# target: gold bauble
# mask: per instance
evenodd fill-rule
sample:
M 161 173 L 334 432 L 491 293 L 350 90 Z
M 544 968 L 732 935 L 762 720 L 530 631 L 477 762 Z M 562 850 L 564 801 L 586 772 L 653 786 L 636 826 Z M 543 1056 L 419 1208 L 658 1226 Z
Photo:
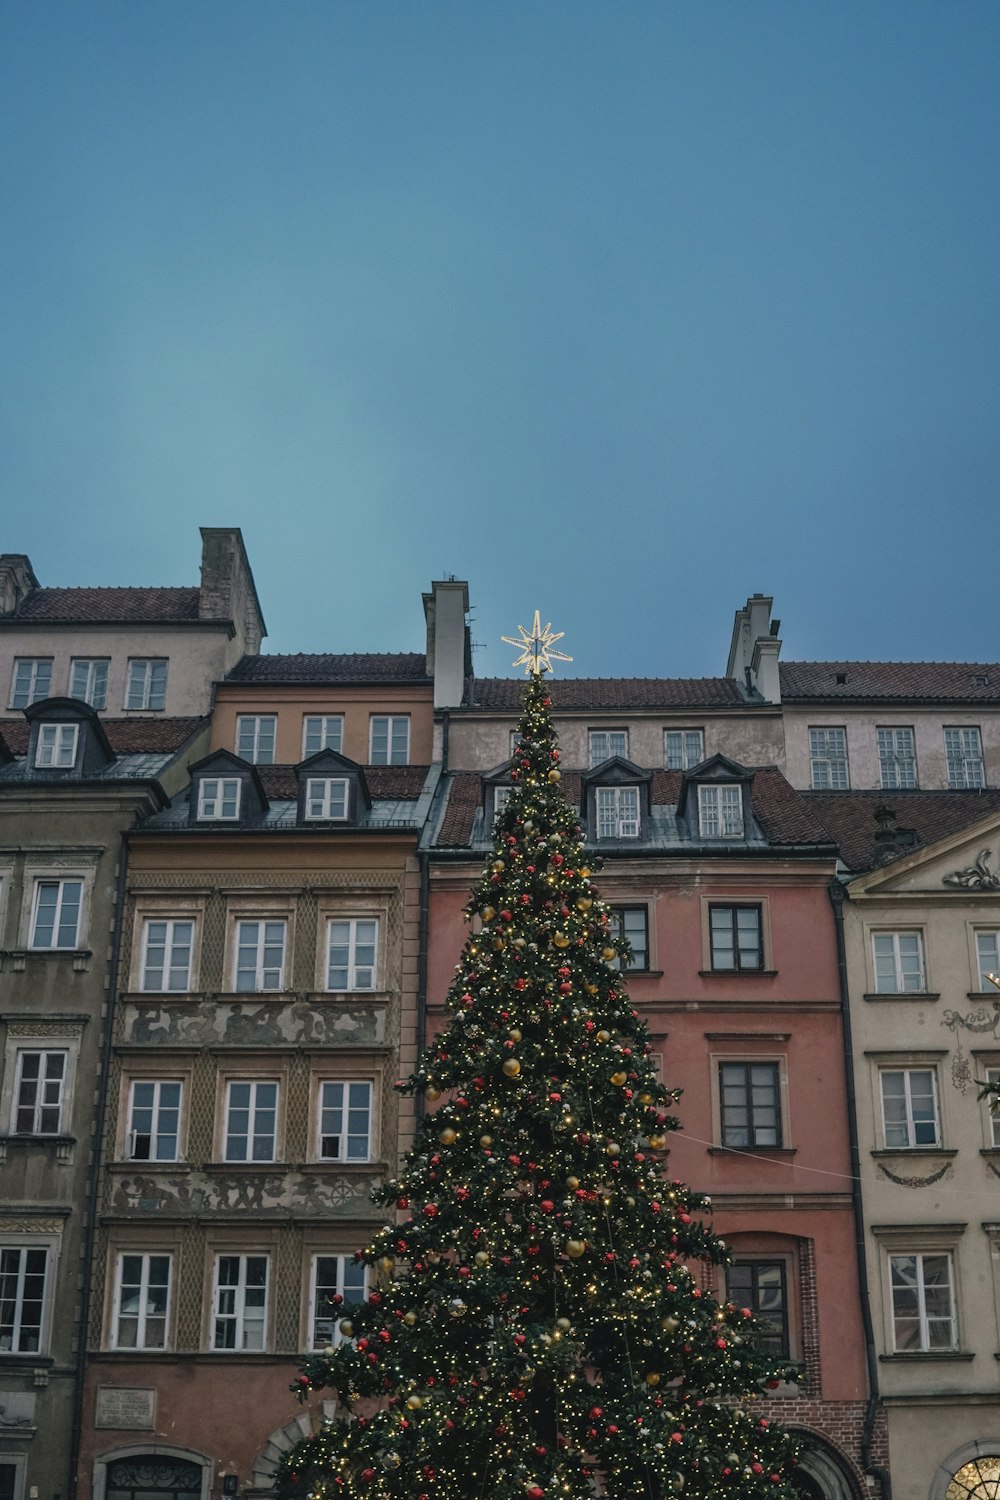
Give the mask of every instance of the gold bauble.
M 646 1384 L 652 1387 L 658 1385 L 661 1380 L 661 1374 L 656 1371 L 651 1371 L 646 1374 L 645 1378 Z
M 404 1324 L 411 1327 L 415 1325 L 417 1321 L 417 1316 L 416 1312 L 409 1310 L 404 1314 L 403 1319 Z
M 627 1081 L 628 1074 L 623 1071 L 617 1071 L 611 1075 L 611 1083 L 618 1087 L 623 1086 Z
M 565 1317 L 562 1317 L 558 1319 L 557 1318 L 556 1327 L 562 1331 L 565 1332 L 570 1330 L 572 1325 L 569 1319 Z
M 493 872 L 498 873 L 502 872 L 505 868 L 505 862 L 499 859 L 492 862 L 492 867 Z
M 620 1156 L 621 1150 L 620 1144 L 614 1141 L 609 1141 L 605 1149 L 610 1158 Z
M 591 897 L 582 897 L 577 900 L 576 904 L 578 909 L 585 912 L 591 908 L 593 901 Z
M 451 1127 L 445 1127 L 439 1134 L 439 1140 L 442 1144 L 447 1145 L 454 1143 L 457 1138 L 457 1132 Z
M 679 1325 L 679 1319 L 671 1315 L 663 1318 L 661 1325 L 662 1329 L 667 1332 L 672 1333 L 676 1330 Z
M 558 782 L 561 778 L 561 773 L 558 769 L 554 768 L 548 772 L 548 780 L 552 783 Z
M 654 1150 L 661 1150 L 667 1145 L 667 1136 L 660 1134 L 649 1136 L 649 1146 Z
M 576 1190 L 580 1184 L 579 1178 L 575 1176 L 571 1176 L 567 1178 L 567 1186 L 572 1190 Z
M 587 982 L 584 987 L 587 993 L 591 995 L 596 995 L 598 992 L 598 986 L 591 982 Z
M 607 946 L 602 949 L 602 957 L 607 961 L 611 961 L 617 957 L 617 950 L 613 947 Z
M 484 1251 L 478 1251 L 474 1258 L 474 1262 L 477 1266 L 482 1267 L 488 1264 L 490 1258 L 488 1252 Z
M 609 1042 L 611 1034 L 606 1030 L 599 1030 L 596 1035 L 596 1040 L 601 1043 Z
M 409 1410 L 414 1411 L 419 1410 L 423 1404 L 422 1398 L 417 1395 L 411 1395 L 406 1400 L 406 1406 Z
M 493 1138 L 490 1134 L 485 1134 L 479 1138 L 480 1140 L 479 1144 L 484 1150 L 492 1145 Z
M 496 914 L 496 910 L 491 906 L 486 906 L 481 913 L 484 922 L 491 922 L 494 918 Z
M 586 1242 L 578 1239 L 570 1239 L 566 1245 L 566 1253 L 571 1258 L 580 1258 L 586 1252 Z
M 498 936 L 493 939 L 492 947 L 496 951 L 503 951 L 505 947 L 505 943 L 503 937 Z
M 512 1078 L 516 1078 L 519 1074 L 521 1070 L 521 1065 L 518 1059 L 514 1058 L 507 1058 L 502 1065 L 502 1070 L 507 1077 Z
M 352 1337 L 354 1332 L 352 1322 L 348 1319 L 342 1319 L 339 1324 L 339 1330 L 343 1337 L 348 1338 Z
M 429 1083 L 425 1088 L 424 1093 L 426 1099 L 432 1102 L 435 1101 L 441 1097 L 441 1090 Z
M 579 873 L 582 878 L 588 878 L 591 872 L 589 867 L 584 866 L 580 869 Z
M 559 948 L 565 948 L 569 946 L 570 942 L 569 936 L 565 932 L 557 931 L 553 936 L 553 944 Z
M 640 1104 L 647 1106 L 651 1104 L 652 1100 L 652 1096 L 647 1093 L 642 1093 L 639 1097 Z
M 516 1043 L 522 1041 L 522 1032 L 517 1027 L 509 1031 L 508 1035 L 510 1040 Z
M 388 1275 L 394 1270 L 395 1264 L 395 1259 L 391 1256 L 387 1255 L 380 1258 L 378 1262 L 378 1266 L 381 1271 Z

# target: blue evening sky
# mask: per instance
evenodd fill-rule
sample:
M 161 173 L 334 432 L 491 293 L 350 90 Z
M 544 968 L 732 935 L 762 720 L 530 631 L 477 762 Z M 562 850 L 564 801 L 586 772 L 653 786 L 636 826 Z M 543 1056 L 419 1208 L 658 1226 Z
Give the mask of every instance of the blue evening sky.
M 242 526 L 271 632 L 268 650 L 410 650 L 422 645 L 421 590 L 448 573 L 470 579 L 480 675 L 509 672 L 512 653 L 496 639 L 538 608 L 563 631 L 578 675 L 710 675 L 724 670 L 733 612 L 754 589 L 774 594 L 788 657 L 1000 659 L 1000 5 L 994 0 L 462 0 L 8 0 L 0 12 L 0 450 L 4 498 L 0 550 L 28 552 L 43 583 L 196 583 L 200 524 Z

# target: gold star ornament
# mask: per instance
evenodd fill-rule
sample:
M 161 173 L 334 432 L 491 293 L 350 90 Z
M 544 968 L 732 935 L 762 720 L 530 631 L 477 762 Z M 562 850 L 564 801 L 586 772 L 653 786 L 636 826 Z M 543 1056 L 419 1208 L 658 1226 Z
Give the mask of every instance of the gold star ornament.
M 540 612 L 536 609 L 531 633 L 518 624 L 519 638 L 501 637 L 503 642 L 520 649 L 520 654 L 513 663 L 514 667 L 524 665 L 527 674 L 538 676 L 552 669 L 552 661 L 571 662 L 573 657 L 553 649 L 555 642 L 563 638 L 564 632 L 553 632 L 549 623 L 542 629 L 540 621 Z

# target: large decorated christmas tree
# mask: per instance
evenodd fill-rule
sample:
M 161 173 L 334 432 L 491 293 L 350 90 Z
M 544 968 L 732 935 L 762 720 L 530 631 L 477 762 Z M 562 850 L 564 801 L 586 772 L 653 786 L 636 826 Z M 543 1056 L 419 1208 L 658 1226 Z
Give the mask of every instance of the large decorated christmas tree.
M 543 673 L 553 638 L 537 631 L 524 650 L 530 668 L 508 800 L 496 818 L 494 850 L 466 909 L 473 926 L 447 999 L 451 1020 L 402 1089 L 431 1101 L 401 1175 L 379 1193 L 393 1218 L 360 1253 L 372 1288 L 364 1304 L 340 1308 L 342 1342 L 305 1362 L 296 1388 L 303 1400 L 328 1388 L 338 1397 L 337 1416 L 286 1456 L 278 1484 L 299 1495 L 389 1500 L 586 1500 L 601 1494 L 623 1500 L 790 1497 L 791 1445 L 765 1418 L 757 1394 L 783 1374 L 755 1351 L 750 1311 L 718 1301 L 700 1286 L 703 1263 L 723 1264 L 726 1248 L 704 1223 L 708 1200 L 665 1175 L 662 1153 L 676 1122 L 670 1111 L 679 1096 L 657 1079 L 646 1029 L 629 1002 L 621 969 L 628 954 L 595 890 L 577 819 L 560 788 L 559 755 Z

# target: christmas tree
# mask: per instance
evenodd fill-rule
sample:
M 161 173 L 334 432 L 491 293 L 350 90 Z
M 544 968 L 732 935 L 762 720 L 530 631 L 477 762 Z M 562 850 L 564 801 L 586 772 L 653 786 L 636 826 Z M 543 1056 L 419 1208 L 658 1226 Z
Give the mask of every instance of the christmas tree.
M 662 1157 L 679 1095 L 658 1080 L 645 1027 L 630 1006 L 620 966 L 629 956 L 593 886 L 576 816 L 563 795 L 547 690 L 540 672 L 527 685 L 508 800 L 496 818 L 494 850 L 466 909 L 474 925 L 448 996 L 450 1022 L 401 1089 L 438 1105 L 423 1117 L 402 1174 L 377 1195 L 399 1221 L 378 1231 L 358 1256 L 370 1269 L 372 1292 L 363 1304 L 341 1309 L 343 1343 L 307 1360 L 295 1387 L 302 1399 L 331 1388 L 340 1400 L 336 1417 L 285 1456 L 278 1484 L 299 1495 L 395 1500 L 571 1500 L 738 1496 L 790 1497 L 791 1443 L 763 1417 L 758 1392 L 784 1375 L 754 1349 L 750 1311 L 718 1302 L 698 1285 L 699 1262 L 724 1263 L 725 1247 L 702 1220 L 709 1200 L 665 1176 Z

